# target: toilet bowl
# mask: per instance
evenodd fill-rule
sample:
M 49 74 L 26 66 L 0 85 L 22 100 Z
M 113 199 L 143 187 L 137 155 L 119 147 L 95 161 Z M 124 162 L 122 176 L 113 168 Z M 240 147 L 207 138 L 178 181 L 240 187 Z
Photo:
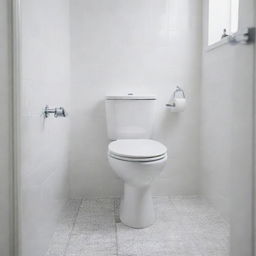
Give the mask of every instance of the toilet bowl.
M 108 158 L 110 165 L 114 171 L 124 182 L 124 191 L 120 207 L 120 218 L 122 222 L 128 226 L 135 228 L 144 228 L 153 224 L 155 220 L 155 214 L 151 191 L 151 184 L 160 174 L 167 160 L 167 150 L 165 146 L 159 142 L 148 139 L 126 139 L 122 140 L 117 140 L 109 144 L 108 151 Z
M 151 140 L 153 129 L 156 101 L 157 99 L 155 95 L 137 95 L 129 92 L 127 95 L 112 95 L 106 96 L 105 103 L 108 138 L 113 141 L 108 145 L 108 159 L 111 166 L 115 173 L 121 178 L 124 183 L 124 190 L 120 207 L 120 218 L 122 222 L 128 226 L 135 228 L 144 228 L 153 224 L 155 220 L 155 215 L 151 192 L 151 186 L 154 181 L 160 174 L 167 160 L 167 150 L 164 145 L 157 141 Z

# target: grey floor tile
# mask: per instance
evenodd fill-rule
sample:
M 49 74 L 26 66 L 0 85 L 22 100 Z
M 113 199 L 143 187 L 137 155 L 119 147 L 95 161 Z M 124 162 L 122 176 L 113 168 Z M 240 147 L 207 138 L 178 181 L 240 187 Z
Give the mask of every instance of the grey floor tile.
M 154 197 L 153 200 L 154 205 L 156 214 L 156 218 L 164 221 L 165 220 L 167 221 L 171 219 L 173 215 L 177 213 L 177 211 L 176 209 L 170 200 L 167 196 L 162 196 L 158 197 Z
M 55 232 L 55 234 L 53 236 L 51 244 L 46 254 L 46 256 L 64 256 L 65 254 L 65 252 L 69 238 L 69 234 L 63 233 L 65 234 L 58 233 L 60 232 Z
M 70 241 L 65 256 L 101 256 L 110 255 L 108 256 L 116 255 L 117 250 L 116 241 L 116 231 L 114 213 L 114 199 L 97 199 L 95 200 L 83 200 L 81 207 L 76 220 L 75 226 L 72 232 Z
M 133 229 L 126 226 L 121 223 L 117 225 L 117 231 L 118 251 L 120 255 L 126 255 L 124 254 L 141 256 L 150 255 L 184 255 L 195 255 L 199 253 L 195 245 L 189 236 L 187 236 L 182 227 L 177 229 L 177 226 L 173 227 L 171 223 L 158 221 L 153 225 L 145 229 Z
M 71 238 L 70 243 L 67 249 L 66 256 L 116 256 L 116 246 L 115 235 L 116 234 L 112 233 L 107 235 L 98 234 L 94 234 L 88 235 L 90 234 L 82 235 L 73 235 Z
M 114 216 L 96 216 L 98 215 L 92 216 L 87 216 L 79 215 L 78 217 L 74 228 L 72 234 L 76 234 L 76 235 L 88 233 L 99 232 L 105 233 L 111 231 L 113 228 L 115 223 Z
M 65 255 L 65 251 L 69 242 L 70 237 L 76 218 L 81 204 L 81 200 L 80 200 L 73 199 L 68 201 L 64 207 L 62 212 L 59 218 L 59 222 L 57 226 L 56 230 L 53 236 L 48 250 L 46 254 L 46 256 L 63 256 Z
M 193 234 L 194 240 L 196 246 L 202 255 L 212 256 L 216 255 L 225 256 L 229 255 L 229 239 L 230 241 L 229 232 L 229 225 L 225 219 L 203 198 L 194 196 L 195 197 L 176 197 L 171 199 L 175 206 L 178 212 L 182 215 L 187 216 L 187 225 L 185 225 L 187 232 Z
M 229 251 L 229 237 L 224 237 L 221 233 L 217 233 L 205 232 L 204 233 L 200 233 L 195 235 L 196 239 L 196 244 L 199 249 L 201 252 L 216 251 Z
M 94 200 L 84 200 L 80 208 L 72 234 L 78 235 L 81 234 L 97 232 L 99 233 L 101 232 L 104 234 L 111 231 L 115 228 L 114 209 L 114 199 L 98 199 Z
M 84 199 L 80 208 L 80 210 L 79 214 L 82 215 L 88 216 L 103 215 L 109 215 L 114 213 L 114 199 L 110 198 L 112 199 L 93 199 L 95 200 L 88 199 Z
M 72 201 L 63 214 L 63 221 L 56 231 L 52 246 L 47 256 L 136 256 L 223 256 L 228 256 L 229 242 L 229 225 L 211 205 L 207 201 L 200 197 L 196 196 L 188 197 L 157 197 L 153 198 L 157 217 L 156 222 L 150 227 L 143 229 L 136 229 L 130 228 L 120 223 L 119 216 L 120 199 L 109 199 L 83 200 L 77 214 L 77 204 Z M 77 218 L 74 225 L 74 214 L 75 210 Z M 63 248 L 66 248 L 64 255 Z

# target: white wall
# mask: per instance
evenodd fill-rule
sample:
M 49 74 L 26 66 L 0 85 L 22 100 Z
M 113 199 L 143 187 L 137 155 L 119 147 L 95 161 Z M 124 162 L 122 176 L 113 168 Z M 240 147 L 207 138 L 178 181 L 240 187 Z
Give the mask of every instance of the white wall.
M 70 116 L 72 121 L 71 134 L 71 165 L 70 174 L 72 196 L 79 197 L 120 196 L 122 187 L 121 181 L 116 177 L 110 168 L 107 159 L 107 146 L 109 142 L 107 135 L 105 120 L 104 98 L 106 94 L 117 93 L 151 93 L 158 95 L 158 102 L 157 117 L 155 125 L 154 138 L 164 143 L 168 148 L 168 161 L 165 170 L 154 186 L 155 194 L 193 194 L 198 193 L 199 181 L 198 175 L 199 171 L 199 100 L 201 52 L 201 0 L 132 0 L 128 1 L 112 0 L 107 1 L 83 0 L 72 0 L 71 5 L 71 56 L 72 78 L 72 112 Z M 168 111 L 165 106 L 171 94 L 178 84 L 186 91 L 188 103 L 186 112 L 179 114 L 173 114 Z
M 230 183 L 232 140 L 233 113 L 232 109 L 233 71 L 233 59 L 235 48 L 225 44 L 222 48 L 217 48 L 208 52 L 203 48 L 202 77 L 201 100 L 201 132 L 200 153 L 201 173 L 200 177 L 201 181 L 202 193 L 205 195 L 220 209 L 224 216 L 229 217 L 230 201 Z M 204 33 L 205 37 L 205 46 L 207 43 L 207 33 Z
M 12 88 L 11 73 L 12 73 L 11 66 L 11 42 L 10 38 L 11 32 L 11 7 L 8 0 L 0 1 L 0 73 L 0 123 L 0 193 L 0 255 L 8 256 L 12 254 L 13 245 L 12 230 L 12 184 L 12 167 L 11 162 L 12 158 L 11 151 L 11 133 L 12 129 L 11 122 L 11 92 Z
M 238 45 L 232 46 L 227 44 L 208 52 L 203 48 L 202 78 L 201 101 L 202 99 L 201 112 L 201 125 L 200 160 L 202 193 L 209 198 L 224 215 L 231 220 L 231 256 L 239 255 L 248 256 L 252 255 L 251 248 L 252 191 L 253 135 L 253 59 L 254 53 L 253 44 L 249 45 Z M 251 27 L 254 25 L 254 11 L 253 0 L 244 0 L 240 2 L 240 28 Z M 204 0 L 204 47 L 207 43 L 207 9 L 208 1 Z
M 56 225 L 58 215 L 67 198 L 68 192 L 68 148 L 69 118 L 51 118 L 44 120 L 42 114 L 43 108 L 47 104 L 52 107 L 63 106 L 69 111 L 70 68 L 69 19 L 69 0 L 43 0 L 39 1 L 29 0 L 22 0 L 21 5 L 21 32 L 22 36 L 21 49 L 21 128 L 21 222 L 21 238 L 22 256 L 43 256 Z

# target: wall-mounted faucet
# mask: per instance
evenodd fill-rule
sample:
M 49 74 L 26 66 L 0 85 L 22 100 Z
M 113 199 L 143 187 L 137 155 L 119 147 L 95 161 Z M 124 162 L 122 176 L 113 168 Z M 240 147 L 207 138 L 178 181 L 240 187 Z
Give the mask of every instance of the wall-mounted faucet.
M 50 114 L 54 114 L 54 116 L 55 118 L 60 117 L 66 117 L 67 115 L 67 113 L 63 107 L 49 108 L 49 107 L 47 104 L 46 106 L 43 113 L 45 118 L 48 118 Z

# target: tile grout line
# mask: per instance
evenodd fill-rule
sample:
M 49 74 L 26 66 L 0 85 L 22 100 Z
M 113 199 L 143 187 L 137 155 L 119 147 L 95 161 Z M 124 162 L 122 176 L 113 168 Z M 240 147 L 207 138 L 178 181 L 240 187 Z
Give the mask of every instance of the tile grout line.
M 71 238 L 73 232 L 77 219 L 79 213 L 82 205 L 83 199 L 81 199 L 80 202 L 79 206 L 75 215 L 74 214 L 74 219 L 72 227 L 69 233 L 66 245 L 64 251 L 63 256 L 66 256 L 67 251 Z
M 115 198 L 113 204 L 114 210 L 113 215 L 114 219 L 115 229 L 115 233 L 116 247 L 116 256 L 120 255 L 119 254 L 118 245 L 118 239 L 117 230 L 116 215 L 115 208 L 116 210 L 116 200 Z
M 115 232 L 116 246 L 116 256 L 120 255 L 119 254 L 118 245 L 118 240 L 117 229 L 117 225 L 115 222 Z

